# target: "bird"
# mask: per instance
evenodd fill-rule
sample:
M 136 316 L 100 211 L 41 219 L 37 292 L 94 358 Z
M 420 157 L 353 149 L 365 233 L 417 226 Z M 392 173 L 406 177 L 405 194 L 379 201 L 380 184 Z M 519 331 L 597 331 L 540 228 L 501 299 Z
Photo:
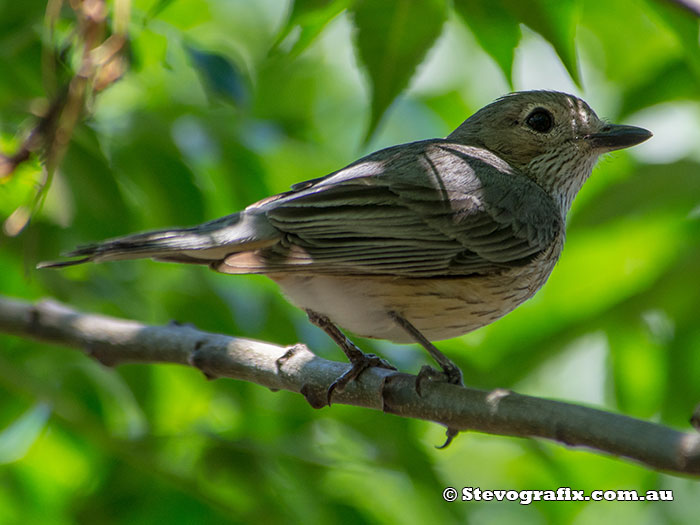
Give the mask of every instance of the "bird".
M 553 91 L 520 91 L 503 96 L 474 113 L 445 138 L 422 140 L 381 149 L 325 176 L 295 184 L 290 190 L 259 201 L 236 213 L 192 227 L 167 229 L 131 235 L 82 246 L 64 255 L 75 259 L 39 263 L 39 268 L 60 267 L 84 263 L 146 258 L 167 262 L 203 264 L 223 274 L 263 274 L 277 282 L 284 295 L 340 346 L 352 365 L 328 387 L 327 401 L 369 367 L 395 368 L 385 360 L 356 346 L 339 327 L 359 336 L 422 345 L 442 369 L 423 366 L 416 388 L 427 378 L 463 386 L 462 371 L 432 343 L 462 335 L 496 321 L 533 296 L 545 284 L 560 256 L 565 240 L 566 217 L 573 200 L 602 154 L 639 144 L 653 136 L 648 130 L 633 126 L 612 124 L 599 118 L 586 102 L 574 95 Z

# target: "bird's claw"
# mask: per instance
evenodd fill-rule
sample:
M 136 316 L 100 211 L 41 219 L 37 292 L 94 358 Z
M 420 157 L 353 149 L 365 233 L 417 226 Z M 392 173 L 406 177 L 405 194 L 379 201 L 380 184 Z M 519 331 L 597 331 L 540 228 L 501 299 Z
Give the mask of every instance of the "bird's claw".
M 424 365 L 416 377 L 415 388 L 417 394 L 422 397 L 422 385 L 425 380 L 443 382 L 460 386 L 464 386 L 462 372 L 456 365 L 452 364 L 452 366 L 447 366 L 440 371 L 428 365 Z M 446 434 L 446 441 L 440 446 L 436 446 L 437 449 L 443 449 L 450 445 L 454 438 L 459 432 L 457 428 L 447 427 Z
M 451 427 L 448 427 L 446 431 L 446 441 L 442 444 L 444 445 L 438 446 L 436 444 L 435 448 L 440 449 L 444 449 L 448 446 L 450 445 L 454 438 L 459 432 L 459 430 Z
M 437 370 L 429 365 L 424 365 L 416 377 L 415 385 L 415 389 L 418 395 L 422 397 L 422 386 L 424 381 L 427 380 L 443 382 L 460 386 L 464 386 L 462 374 L 461 370 L 455 365 L 445 367 L 442 371 Z
M 334 392 L 343 392 L 346 386 L 352 381 L 357 379 L 360 374 L 369 368 L 375 367 L 393 370 L 398 370 L 387 361 L 374 354 L 363 354 L 351 362 L 351 367 L 334 381 L 329 387 L 327 391 L 327 405 L 331 406 L 331 399 Z

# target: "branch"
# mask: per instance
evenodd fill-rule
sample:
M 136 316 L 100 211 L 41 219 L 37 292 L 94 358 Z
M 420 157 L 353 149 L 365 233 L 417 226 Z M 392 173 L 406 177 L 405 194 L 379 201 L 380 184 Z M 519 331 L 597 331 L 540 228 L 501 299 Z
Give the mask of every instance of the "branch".
M 42 174 L 30 206 L 24 205 L 18 207 L 4 222 L 3 229 L 7 236 L 16 236 L 26 227 L 32 216 L 42 204 L 55 170 L 66 152 L 74 130 L 83 115 L 89 111 L 90 97 L 114 83 L 125 73 L 127 65 L 125 54 L 129 16 L 129 6 L 127 0 L 116 0 L 112 23 L 114 30 L 112 34 L 103 39 L 108 20 L 108 11 L 105 0 L 97 0 L 90 2 L 71 2 L 70 6 L 75 16 L 74 43 L 60 50 L 45 47 L 43 62 L 54 67 L 45 67 L 44 84 L 56 83 L 54 65 L 66 61 L 64 57 L 73 48 L 80 56 L 79 64 L 70 80 L 60 86 L 47 104 L 47 109 L 38 116 L 36 123 L 14 154 L 8 155 L 0 152 L 0 183 L 14 174 L 21 165 L 38 155 L 42 162 Z M 62 2 L 49 2 L 46 11 L 46 18 L 49 36 L 47 40 L 52 43 L 54 30 L 60 18 Z
M 402 416 L 433 421 L 452 428 L 512 436 L 546 438 L 571 446 L 581 446 L 634 460 L 656 469 L 689 474 L 700 474 L 700 434 L 680 432 L 660 425 L 577 405 L 527 396 L 501 389 L 487 391 L 434 382 L 425 385 L 421 397 L 415 391 L 416 376 L 375 368 L 365 372 L 342 392 L 335 392 L 333 402 L 370 408 Z M 321 359 L 302 345 L 284 347 L 257 341 L 204 332 L 186 325 L 148 326 L 138 322 L 79 312 L 53 301 L 42 301 L 37 304 L 0 297 L 0 331 L 38 340 L 80 348 L 88 355 L 109 366 L 127 363 L 174 363 L 197 367 L 209 378 L 227 377 L 248 381 L 276 390 L 287 390 L 303 394 L 314 408 L 324 407 L 326 388 L 350 365 Z

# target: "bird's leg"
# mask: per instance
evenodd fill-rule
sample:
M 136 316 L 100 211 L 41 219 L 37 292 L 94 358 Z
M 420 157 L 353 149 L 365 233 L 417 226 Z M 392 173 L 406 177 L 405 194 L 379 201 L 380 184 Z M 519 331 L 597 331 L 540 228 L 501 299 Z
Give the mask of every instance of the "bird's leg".
M 441 352 L 416 328 L 407 320 L 396 312 L 391 311 L 390 315 L 395 322 L 415 339 L 415 341 L 421 345 L 442 368 L 442 373 L 441 373 L 429 366 L 423 366 L 417 377 L 416 384 L 416 390 L 420 395 L 422 381 L 427 378 L 432 379 L 439 377 L 444 378 L 448 383 L 463 386 L 462 372 L 454 363 Z
M 417 376 L 415 386 L 417 394 L 421 396 L 421 385 L 424 380 L 438 378 L 445 380 L 449 383 L 464 387 L 462 373 L 458 366 L 437 349 L 422 333 L 407 320 L 396 312 L 393 311 L 389 313 L 393 320 L 416 340 L 431 356 L 442 368 L 442 373 L 427 365 L 424 365 Z M 447 427 L 445 444 L 436 447 L 442 449 L 448 446 L 459 432 L 457 428 Z
M 351 362 L 351 368 L 336 379 L 329 387 L 327 393 L 327 401 L 329 406 L 331 403 L 331 397 L 334 391 L 342 392 L 349 383 L 354 380 L 366 369 L 372 367 L 378 367 L 393 370 L 397 369 L 385 360 L 373 354 L 366 354 L 344 335 L 341 331 L 328 317 L 307 309 L 306 312 L 311 323 L 324 330 L 343 351 Z

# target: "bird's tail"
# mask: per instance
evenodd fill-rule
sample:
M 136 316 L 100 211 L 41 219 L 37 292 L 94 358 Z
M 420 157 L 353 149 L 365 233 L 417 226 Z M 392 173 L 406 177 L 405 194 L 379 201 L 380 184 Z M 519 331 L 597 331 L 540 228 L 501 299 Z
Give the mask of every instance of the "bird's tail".
M 77 257 L 77 259 L 61 261 L 48 261 L 39 263 L 36 268 L 56 268 L 91 262 L 113 261 L 130 259 L 149 258 L 162 261 L 201 264 L 209 264 L 221 260 L 232 253 L 254 250 L 277 243 L 280 233 L 269 224 L 264 215 L 247 213 L 244 211 L 189 228 L 161 230 L 131 235 L 78 247 L 63 256 L 68 257 Z

